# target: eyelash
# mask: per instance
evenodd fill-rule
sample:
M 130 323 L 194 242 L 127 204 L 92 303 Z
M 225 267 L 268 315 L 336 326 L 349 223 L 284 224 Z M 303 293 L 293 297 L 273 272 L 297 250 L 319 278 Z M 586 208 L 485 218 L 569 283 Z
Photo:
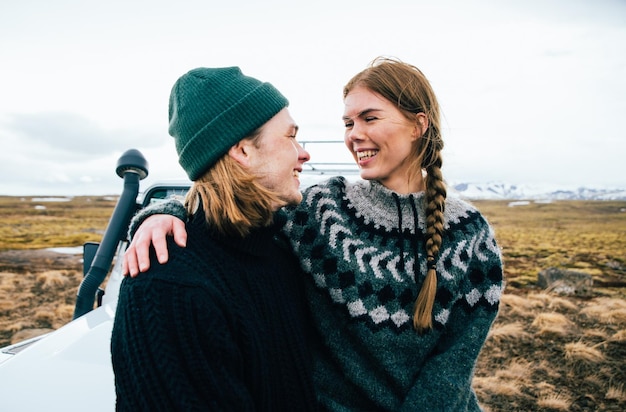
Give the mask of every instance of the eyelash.
M 369 116 L 362 119 L 367 123 L 373 121 L 378 119 L 374 116 Z M 351 122 L 350 123 L 346 123 L 343 125 L 347 128 L 349 128 L 353 126 L 355 124 Z

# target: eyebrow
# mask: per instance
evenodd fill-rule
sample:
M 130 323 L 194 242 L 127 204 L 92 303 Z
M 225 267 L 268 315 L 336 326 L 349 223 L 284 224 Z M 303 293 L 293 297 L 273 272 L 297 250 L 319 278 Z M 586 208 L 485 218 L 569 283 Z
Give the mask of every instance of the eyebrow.
M 375 112 L 382 111 L 382 109 L 370 108 L 368 108 L 358 113 L 356 117 L 362 117 L 372 112 Z M 349 116 L 344 116 L 341 118 L 345 121 L 346 120 L 350 120 L 353 118 Z

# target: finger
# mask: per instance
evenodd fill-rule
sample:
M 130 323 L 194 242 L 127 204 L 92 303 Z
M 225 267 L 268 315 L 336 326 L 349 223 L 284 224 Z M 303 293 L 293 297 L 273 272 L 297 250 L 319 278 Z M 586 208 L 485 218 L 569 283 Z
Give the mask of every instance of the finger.
M 134 259 L 136 259 L 139 271 L 143 272 L 147 271 L 150 267 L 150 249 L 151 241 L 150 237 L 142 236 L 134 238 L 133 243 L 136 243 L 134 251 Z
M 156 254 L 159 263 L 163 264 L 167 263 L 168 259 L 168 251 L 167 246 L 166 235 L 163 231 L 155 229 L 152 233 L 152 243 L 154 247 Z M 144 263 L 140 261 L 140 264 Z
M 186 247 L 187 235 L 185 224 L 182 220 L 175 218 L 172 224 L 172 229 L 174 237 L 176 244 L 182 247 Z
M 123 256 L 122 261 L 122 276 L 127 276 L 129 275 L 128 266 L 127 260 L 125 256 Z
M 135 252 L 134 247 L 130 246 L 127 250 L 124 255 L 123 263 L 123 267 L 125 266 L 128 273 L 131 277 L 135 277 L 139 274 L 139 270 L 138 266 Z

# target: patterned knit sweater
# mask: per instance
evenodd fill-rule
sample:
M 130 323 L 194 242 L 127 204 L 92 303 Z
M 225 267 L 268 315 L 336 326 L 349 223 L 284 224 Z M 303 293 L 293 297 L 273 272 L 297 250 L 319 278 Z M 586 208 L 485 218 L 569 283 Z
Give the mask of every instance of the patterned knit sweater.
M 128 411 L 301 411 L 316 410 L 311 370 L 310 328 L 298 264 L 285 243 L 280 247 L 274 239 L 279 230 L 275 227 L 258 230 L 245 239 L 219 236 L 207 229 L 203 212 L 199 210 L 187 224 L 188 246 L 182 249 L 169 241 L 170 262 L 160 266 L 152 255 L 150 273 L 134 278 L 126 278 L 122 283 L 112 337 L 111 346 L 117 396 L 117 410 Z
M 471 385 L 476 360 L 496 315 L 503 287 L 502 258 L 491 227 L 476 209 L 460 199 L 448 198 L 446 202 L 443 244 L 436 264 L 438 289 L 433 312 L 433 330 L 419 335 L 412 327 L 413 305 L 426 274 L 424 193 L 398 195 L 373 180 L 349 184 L 344 178 L 338 177 L 306 189 L 301 205 L 287 210 L 290 218 L 284 229 L 305 273 L 304 282 L 316 332 L 314 377 L 318 399 L 327 411 L 480 411 L 479 406 Z M 170 201 L 167 207 L 160 206 L 135 219 L 131 231 L 149 214 L 165 212 L 184 218 L 181 205 Z
M 300 205 L 289 211 L 291 218 L 285 230 L 305 272 L 308 300 L 320 338 L 316 351 L 315 380 L 318 397 L 326 409 L 337 411 L 480 411 L 471 383 L 476 359 L 496 315 L 503 286 L 501 254 L 490 226 L 476 209 L 459 199 L 450 198 L 446 201 L 444 239 L 437 263 L 438 287 L 433 314 L 434 329 L 419 335 L 412 327 L 413 305 L 426 273 L 424 194 L 398 195 L 373 180 L 349 184 L 342 178 L 334 178 L 326 183 L 308 188 Z

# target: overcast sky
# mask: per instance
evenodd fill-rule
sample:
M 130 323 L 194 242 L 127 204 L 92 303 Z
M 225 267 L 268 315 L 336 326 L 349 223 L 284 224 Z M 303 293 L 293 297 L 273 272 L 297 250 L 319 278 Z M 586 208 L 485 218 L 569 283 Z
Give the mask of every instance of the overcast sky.
M 158 180 L 186 178 L 178 164 L 172 137 L 167 134 L 167 102 L 172 85 L 179 76 L 194 67 L 240 66 L 244 73 L 275 84 L 289 99 L 291 113 L 300 126 L 299 139 L 343 139 L 341 90 L 346 81 L 378 55 L 394 56 L 418 66 L 430 80 L 440 100 L 444 118 L 444 177 L 451 182 L 497 182 L 626 188 L 626 131 L 622 121 L 626 112 L 626 0 L 437 1 L 415 0 L 277 1 L 154 0 L 150 1 L 22 0 L 0 4 L 0 195 L 83 195 L 120 193 L 121 183 L 114 170 L 119 155 L 129 148 L 137 148 L 147 157 L 151 171 L 142 188 Z

